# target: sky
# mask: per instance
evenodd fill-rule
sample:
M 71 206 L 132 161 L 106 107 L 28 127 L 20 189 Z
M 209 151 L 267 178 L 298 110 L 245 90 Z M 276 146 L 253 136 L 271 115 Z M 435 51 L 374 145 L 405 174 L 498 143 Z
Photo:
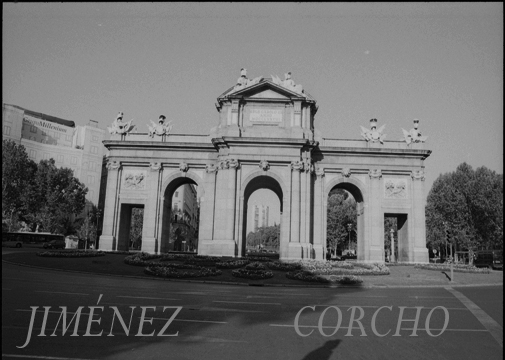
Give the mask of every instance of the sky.
M 410 130 L 414 118 L 420 119 L 420 129 L 432 154 L 425 160 L 426 196 L 437 176 L 454 170 L 465 161 L 474 168 L 482 166 L 503 174 L 503 3 L 276 3 L 3 3 L 2 44 L 2 102 L 73 121 L 78 125 L 85 125 L 92 118 L 105 130 L 119 111 L 140 126 L 165 114 L 172 121 L 174 133 L 205 134 L 218 123 L 218 114 L 214 105 L 218 96 L 235 84 L 243 66 L 249 78 L 279 76 L 291 70 L 293 80 L 315 98 L 319 107 L 314 126 L 328 138 L 360 139 L 360 125 L 368 127 L 370 118 L 378 118 L 378 127 L 386 123 L 386 140 L 402 140 L 402 128 Z M 265 189 L 261 198 L 271 198 Z

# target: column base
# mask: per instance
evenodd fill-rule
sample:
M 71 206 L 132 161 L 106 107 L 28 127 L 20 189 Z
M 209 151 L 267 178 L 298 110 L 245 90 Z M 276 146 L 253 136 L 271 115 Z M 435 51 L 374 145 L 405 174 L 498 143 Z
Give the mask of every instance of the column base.
M 101 235 L 99 239 L 99 250 L 110 251 L 114 251 L 116 246 L 116 240 L 114 236 L 106 235 Z
M 142 239 L 142 243 L 141 248 L 142 252 L 145 252 L 151 254 L 156 254 L 157 252 L 158 246 L 158 242 L 156 238 L 152 237 L 145 237 L 143 238 Z
M 287 260 L 302 259 L 303 257 L 303 250 L 304 250 L 301 244 L 299 243 L 289 243 L 288 245 L 287 252 L 287 256 L 280 259 L 283 260 Z
M 198 247 L 198 255 L 219 256 L 236 257 L 237 253 L 237 249 L 236 244 L 234 240 L 200 240 Z
M 429 263 L 429 258 L 428 249 L 426 248 L 414 248 L 414 257 L 412 262 L 417 263 Z
M 321 245 L 313 245 L 312 253 L 312 257 L 310 258 L 317 260 L 325 260 L 325 250 L 323 246 Z

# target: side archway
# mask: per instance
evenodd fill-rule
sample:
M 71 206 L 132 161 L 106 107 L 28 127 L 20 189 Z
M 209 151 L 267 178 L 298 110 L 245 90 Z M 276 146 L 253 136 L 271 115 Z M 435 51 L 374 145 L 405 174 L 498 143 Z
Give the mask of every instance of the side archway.
M 355 199 L 357 208 L 356 209 L 357 218 L 356 222 L 357 244 L 357 261 L 364 261 L 367 257 L 367 250 L 365 245 L 366 217 L 366 204 L 365 200 L 367 195 L 364 184 L 360 180 L 351 178 L 337 178 L 328 183 L 325 188 L 325 198 L 323 215 L 325 227 L 324 236 L 324 247 L 326 250 L 327 244 L 327 228 L 328 204 L 330 192 L 335 189 L 342 189 L 348 191 Z

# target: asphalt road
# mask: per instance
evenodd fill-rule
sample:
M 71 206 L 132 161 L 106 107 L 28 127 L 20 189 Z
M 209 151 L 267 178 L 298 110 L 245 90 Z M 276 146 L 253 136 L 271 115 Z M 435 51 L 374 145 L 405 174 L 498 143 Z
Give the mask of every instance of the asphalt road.
M 503 287 L 382 289 L 257 287 L 175 282 L 59 272 L 2 264 L 2 358 L 52 359 L 319 359 L 501 359 L 503 354 Z

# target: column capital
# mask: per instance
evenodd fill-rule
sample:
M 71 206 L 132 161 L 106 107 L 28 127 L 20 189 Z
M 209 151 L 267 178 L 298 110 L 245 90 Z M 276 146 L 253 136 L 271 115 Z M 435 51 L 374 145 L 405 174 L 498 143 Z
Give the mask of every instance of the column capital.
M 373 178 L 380 179 L 382 177 L 382 173 L 380 169 L 370 169 L 369 172 L 369 176 L 372 180 Z
M 324 168 L 318 167 L 317 167 L 315 171 L 315 175 L 318 177 L 322 178 L 326 175 L 325 174 Z
M 302 161 L 298 160 L 296 161 L 291 162 L 290 166 L 292 170 L 297 170 L 301 172 L 304 170 L 304 163 Z
M 218 168 L 218 164 L 207 164 L 205 168 L 207 174 L 208 173 L 214 173 L 216 172 L 217 174 Z
M 150 170 L 153 171 L 160 171 L 162 167 L 161 163 L 159 162 L 151 162 L 149 165 Z
M 231 169 L 237 169 L 239 167 L 239 163 L 237 159 L 230 159 L 226 161 L 228 162 L 228 168 Z
M 415 170 L 411 172 L 411 176 L 413 181 L 415 180 L 419 180 L 423 181 L 425 180 L 424 171 L 420 170 Z
M 107 170 L 111 171 L 112 170 L 119 170 L 121 166 L 121 163 L 118 161 L 109 161 L 106 166 Z

